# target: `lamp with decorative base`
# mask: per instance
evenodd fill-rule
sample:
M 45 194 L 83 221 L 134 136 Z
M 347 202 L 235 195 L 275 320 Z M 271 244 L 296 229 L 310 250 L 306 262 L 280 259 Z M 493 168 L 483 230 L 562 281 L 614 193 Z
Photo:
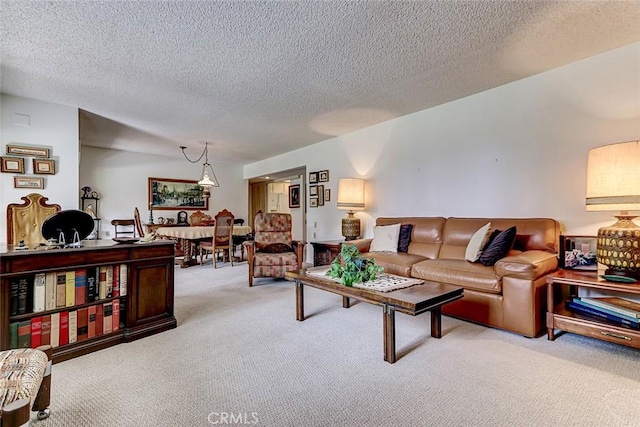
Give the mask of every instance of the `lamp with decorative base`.
M 354 210 L 360 210 L 364 209 L 364 180 L 356 178 L 339 179 L 337 206 L 338 209 L 348 210 L 347 217 L 342 219 L 342 234 L 347 241 L 357 239 L 360 235 L 360 219 L 354 216 Z
M 586 206 L 588 211 L 607 210 L 619 210 L 621 214 L 615 216 L 618 220 L 614 225 L 599 228 L 597 238 L 597 258 L 598 262 L 608 267 L 604 275 L 622 276 L 640 279 L 640 227 L 632 220 L 638 215 L 628 215 L 630 210 L 640 210 L 640 140 L 593 148 L 589 151 L 587 173 L 587 189 Z

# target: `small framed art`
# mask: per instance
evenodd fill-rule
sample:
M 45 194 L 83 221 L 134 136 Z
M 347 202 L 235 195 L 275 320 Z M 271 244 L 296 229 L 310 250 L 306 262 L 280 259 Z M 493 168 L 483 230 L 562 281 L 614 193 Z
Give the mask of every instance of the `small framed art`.
M 318 186 L 316 185 L 311 185 L 309 188 L 309 196 L 312 197 L 317 197 L 318 195 Z
M 309 183 L 313 184 L 318 182 L 318 172 L 310 172 L 309 175 Z
M 300 187 L 299 183 L 294 185 L 290 185 L 289 188 L 289 208 L 299 208 L 300 206 Z
M 322 171 L 318 172 L 318 181 L 321 182 L 328 182 L 329 180 L 329 171 L 327 170 Z
M 0 171 L 7 173 L 25 173 L 24 163 L 24 159 L 16 157 L 1 157 L 1 164 Z
M 55 174 L 55 160 L 51 159 L 33 159 L 33 170 L 35 174 Z
M 38 177 L 14 177 L 14 188 L 42 189 L 44 188 L 44 178 Z
M 324 192 L 324 200 L 325 202 L 329 202 L 330 200 L 330 189 L 325 189 Z
M 313 197 L 309 199 L 309 206 L 312 207 L 318 207 L 318 199 L 317 197 Z
M 597 259 L 596 255 L 597 237 L 593 236 L 568 236 L 560 235 L 560 242 L 559 267 L 564 269 L 583 270 L 588 270 L 597 271 Z
M 25 156 L 32 157 L 41 157 L 48 158 L 51 151 L 47 148 L 35 147 L 27 146 L 7 145 L 6 149 L 6 153 L 9 154 Z
M 324 185 L 319 185 L 317 186 L 318 206 L 324 206 Z

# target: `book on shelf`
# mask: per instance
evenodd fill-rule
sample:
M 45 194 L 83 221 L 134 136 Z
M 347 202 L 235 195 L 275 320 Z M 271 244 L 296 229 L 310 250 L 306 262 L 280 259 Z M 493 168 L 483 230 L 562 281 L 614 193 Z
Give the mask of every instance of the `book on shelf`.
M 121 296 L 125 296 L 127 295 L 128 275 L 128 269 L 126 264 L 121 264 L 120 267 L 120 294 Z
M 99 270 L 98 279 L 98 299 L 105 299 L 107 296 L 107 270 L 106 266 L 100 266 L 98 272 Z
M 18 304 L 17 315 L 24 314 L 31 312 L 31 308 L 28 303 L 28 296 L 30 293 L 31 284 L 33 283 L 32 277 L 20 277 L 18 280 Z
M 48 315 L 43 315 L 42 318 L 41 341 L 41 345 L 50 345 L 51 343 L 51 316 L 50 314 Z
M 585 299 L 577 297 L 574 297 L 573 300 L 576 304 L 582 305 L 602 312 L 616 316 L 629 321 L 633 323 L 640 323 L 640 319 L 636 318 L 635 316 L 631 316 L 617 312 L 608 308 L 598 304 L 594 304 L 590 299 Z
M 66 301 L 66 307 L 72 307 L 75 302 L 75 271 L 71 270 L 66 272 L 66 293 L 65 297 Z
M 92 338 L 96 336 L 96 305 L 92 305 L 88 307 L 88 339 Z
M 119 297 L 120 295 L 120 266 L 118 265 L 114 265 L 113 268 L 113 276 L 112 297 Z
M 106 268 L 106 298 L 110 298 L 114 295 L 112 295 L 113 291 L 113 266 L 111 265 L 107 265 Z
M 33 304 L 33 312 L 41 312 L 45 310 L 45 300 L 46 296 L 45 281 L 45 273 L 39 273 L 34 276 Z
M 60 313 L 51 313 L 51 332 L 50 345 L 53 347 L 58 347 L 60 344 Z
M 18 348 L 18 322 L 14 322 L 9 324 L 9 348 L 12 349 Z
M 104 309 L 103 304 L 97 304 L 96 307 L 96 326 L 95 324 L 96 332 L 96 336 L 99 336 L 103 334 L 104 320 Z
M 112 331 L 118 331 L 120 328 L 120 303 L 119 299 L 114 299 L 112 302 Z
M 59 345 L 61 346 L 65 345 L 69 343 L 69 311 L 65 311 L 60 313 L 59 330 Z
M 579 304 L 571 300 L 565 303 L 566 308 L 572 311 L 582 314 L 598 317 L 602 319 L 605 319 L 611 322 L 630 327 L 636 329 L 640 329 L 640 324 L 632 322 L 628 320 L 605 312 L 584 304 Z
M 48 272 L 45 276 L 45 310 L 54 310 L 56 307 L 56 273 Z
M 66 274 L 67 273 L 63 272 L 56 273 L 56 308 L 62 308 L 66 306 Z
M 85 304 L 87 301 L 86 292 L 87 294 L 87 269 L 83 268 L 75 269 L 75 305 Z
M 31 339 L 30 346 L 33 348 L 39 347 L 41 345 L 42 323 L 42 316 L 36 316 L 31 318 Z
M 17 348 L 29 348 L 31 345 L 31 320 L 26 320 L 18 322 L 18 342 Z
M 103 334 L 107 334 L 112 332 L 113 324 L 112 313 L 113 315 L 113 307 L 112 302 L 108 302 L 103 304 Z
M 95 302 L 98 298 L 98 286 L 97 282 L 98 272 L 98 267 L 87 268 L 87 302 Z
M 88 307 L 82 307 L 77 310 L 77 341 L 83 341 L 88 339 Z
M 68 336 L 69 334 L 69 344 L 71 344 L 77 342 L 77 336 L 78 338 L 77 331 L 78 333 L 77 326 L 78 326 L 77 311 L 73 310 L 74 311 L 69 311 Z
M 10 282 L 10 316 L 14 316 L 18 314 L 19 284 L 19 279 L 13 278 Z
M 640 319 L 640 303 L 638 303 L 617 297 L 599 297 L 589 298 L 581 297 L 580 300 L 595 306 L 602 307 L 621 314 L 629 316 L 633 318 Z

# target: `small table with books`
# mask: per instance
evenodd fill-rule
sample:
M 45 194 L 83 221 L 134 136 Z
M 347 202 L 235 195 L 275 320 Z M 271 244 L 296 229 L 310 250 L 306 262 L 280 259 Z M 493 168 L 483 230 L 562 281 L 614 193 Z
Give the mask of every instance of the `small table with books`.
M 547 299 L 548 309 L 546 321 L 549 340 L 553 340 L 559 335 L 556 330 L 574 333 L 636 348 L 640 348 L 640 302 L 640 283 L 625 283 L 611 282 L 600 278 L 595 271 L 591 272 L 567 270 L 561 270 L 547 277 L 548 285 L 548 292 Z M 581 296 L 589 291 L 589 297 Z

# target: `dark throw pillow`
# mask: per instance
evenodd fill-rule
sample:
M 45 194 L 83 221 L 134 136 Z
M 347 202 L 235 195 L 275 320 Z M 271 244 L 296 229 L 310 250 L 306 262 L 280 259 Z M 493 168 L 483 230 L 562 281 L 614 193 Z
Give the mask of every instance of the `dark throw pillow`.
M 401 225 L 398 243 L 398 252 L 404 252 L 404 253 L 408 252 L 408 248 L 410 243 L 411 238 L 411 234 L 413 225 L 411 224 L 405 224 Z
M 272 243 L 260 250 L 260 252 L 267 253 L 274 253 L 293 252 L 293 248 L 290 246 L 284 243 Z
M 478 260 L 481 263 L 486 266 L 492 266 L 499 260 L 507 255 L 513 246 L 516 238 L 516 228 L 515 226 L 503 231 L 495 230 L 492 234 L 487 245 L 483 250 Z

